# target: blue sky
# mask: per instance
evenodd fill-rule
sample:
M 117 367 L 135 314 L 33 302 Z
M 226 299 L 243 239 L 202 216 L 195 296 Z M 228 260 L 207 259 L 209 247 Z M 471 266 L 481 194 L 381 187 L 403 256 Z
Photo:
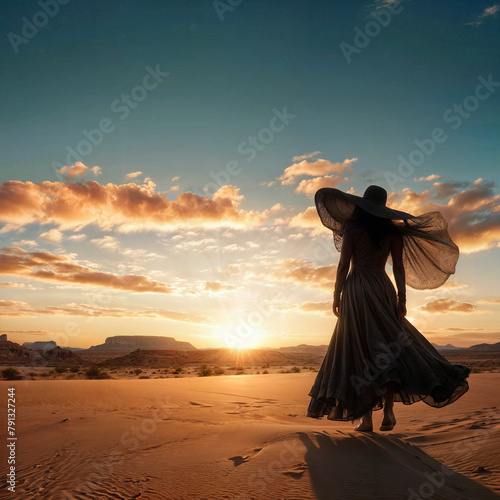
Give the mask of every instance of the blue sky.
M 287 295 L 253 345 L 292 345 L 308 339 L 307 323 L 316 329 L 310 343 L 327 343 L 333 320 L 319 304 L 317 313 L 283 312 L 285 305 L 328 302 L 327 287 L 311 290 L 306 283 L 277 278 L 265 283 L 266 269 L 314 269 L 335 264 L 338 255 L 332 252 L 329 262 L 315 262 L 307 244 L 329 235 L 299 217 L 312 205 L 311 193 L 294 191 L 301 178 L 277 181 L 291 165 L 326 160 L 317 179 L 360 194 L 372 182 L 390 190 L 392 203 L 418 210 L 442 208 L 464 253 L 457 274 L 461 286 L 414 298 L 414 320 L 441 342 L 448 326 L 465 324 L 468 331 L 450 340 L 463 345 L 475 343 L 469 332 L 479 327 L 485 340 L 498 342 L 498 305 L 479 301 L 499 299 L 494 285 L 486 283 L 498 259 L 499 224 L 498 211 L 500 100 L 500 61 L 499 6 L 492 1 L 392 2 L 260 1 L 222 2 L 98 1 L 57 3 L 52 0 L 44 17 L 43 2 L 21 1 L 5 5 L 1 22 L 1 182 L 21 181 L 14 205 L 23 208 L 22 189 L 32 189 L 26 184 L 96 182 L 101 186 L 134 183 L 173 202 L 179 194 L 191 192 L 210 198 L 215 190 L 202 191 L 214 177 L 240 191 L 223 194 L 247 215 L 225 245 L 224 213 L 215 229 L 189 220 L 124 229 L 123 219 L 107 225 L 97 217 L 78 226 L 49 214 L 26 213 L 16 222 L 13 204 L 3 210 L 2 246 L 62 254 L 86 267 L 120 275 L 130 273 L 179 286 L 167 296 L 95 286 L 29 277 L 21 270 L 6 272 L 3 300 L 14 300 L 6 329 L 18 340 L 33 340 L 65 330 L 65 320 L 37 316 L 35 306 L 84 304 L 90 294 L 106 291 L 112 304 L 145 309 L 163 307 L 172 312 L 194 314 L 202 308 L 208 323 L 134 317 L 128 334 L 143 327 L 159 335 L 172 330 L 176 337 L 201 347 L 221 343 L 216 333 L 221 307 L 231 308 L 244 297 L 258 303 L 268 290 L 287 289 Z M 397 166 L 418 148 L 415 141 L 429 139 L 437 128 L 447 140 L 432 145 L 433 152 L 403 177 Z M 108 311 L 71 342 L 84 346 L 104 339 L 106 330 L 124 328 Z M 107 131 L 85 150 L 85 130 L 91 132 L 104 123 Z M 88 169 L 78 176 L 55 171 L 79 161 Z M 450 300 L 439 313 L 421 312 L 425 305 L 437 300 Z M 233 264 L 255 266 L 238 275 L 220 271 Z M 208 298 L 202 292 L 204 278 L 221 286 Z M 455 211 L 459 195 L 468 199 L 467 217 Z M 202 280 L 192 298 L 183 280 Z M 127 247 L 140 262 L 135 270 L 127 258 Z M 355 47 L 348 63 L 340 44 Z M 209 241 L 202 250 L 188 244 L 190 240 Z M 183 240 L 187 244 L 176 255 L 172 242 Z M 237 162 L 237 173 L 226 175 L 228 162 Z M 260 220 L 256 227 L 247 224 L 251 212 Z M 349 169 L 331 166 L 354 158 Z M 69 149 L 80 148 L 79 158 L 67 156 Z M 271 121 L 285 113 L 287 123 Z M 259 141 L 250 155 L 252 136 Z M 363 48 L 355 39 L 365 33 Z M 220 250 L 233 244 L 245 249 Z M 30 33 L 28 23 L 42 25 Z M 145 78 L 153 72 L 169 75 Z M 481 84 L 481 100 L 474 97 Z M 278 336 L 276 330 L 292 332 Z

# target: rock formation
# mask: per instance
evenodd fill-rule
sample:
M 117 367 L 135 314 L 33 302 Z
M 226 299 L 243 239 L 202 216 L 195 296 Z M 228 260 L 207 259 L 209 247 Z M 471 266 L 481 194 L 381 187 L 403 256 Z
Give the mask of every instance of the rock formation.
M 137 349 L 158 350 L 198 350 L 188 342 L 178 341 L 172 337 L 154 336 L 146 336 L 134 335 L 132 336 L 116 336 L 106 338 L 105 342 L 106 343 L 90 347 L 89 351 L 99 350 L 122 351 L 128 351 L 130 352 Z

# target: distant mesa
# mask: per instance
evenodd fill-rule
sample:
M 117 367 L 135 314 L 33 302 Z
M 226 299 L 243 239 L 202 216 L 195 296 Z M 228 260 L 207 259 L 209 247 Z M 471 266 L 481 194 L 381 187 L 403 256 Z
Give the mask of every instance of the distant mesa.
M 464 349 L 466 348 L 457 347 L 453 345 L 449 344 L 447 344 L 443 346 L 432 343 L 433 347 L 434 347 L 438 350 L 457 350 Z
M 500 351 L 500 342 L 498 342 L 494 344 L 489 344 L 485 343 L 479 344 L 474 345 L 468 348 L 469 350 L 480 351 Z
M 84 351 L 87 349 L 75 347 L 59 346 L 58 347 L 55 341 L 37 341 L 33 342 L 23 342 L 22 346 L 29 349 L 40 350 L 48 350 L 53 349 L 57 347 L 63 349 L 73 351 Z
M 106 338 L 105 342 L 106 343 L 90 347 L 88 351 L 127 351 L 131 352 L 137 349 L 154 350 L 172 350 L 193 351 L 198 350 L 193 345 L 187 342 L 175 340 L 173 337 L 155 336 L 114 336 Z
M 23 347 L 31 349 L 52 349 L 56 347 L 57 347 L 57 345 L 55 341 L 38 341 L 34 342 L 24 342 L 22 345 Z

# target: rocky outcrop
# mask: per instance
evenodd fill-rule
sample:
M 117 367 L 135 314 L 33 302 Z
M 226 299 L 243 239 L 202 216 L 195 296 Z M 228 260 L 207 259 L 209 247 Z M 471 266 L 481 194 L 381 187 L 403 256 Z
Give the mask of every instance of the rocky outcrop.
M 29 366 L 33 357 L 33 352 L 30 350 L 16 343 L 9 341 L 4 341 L 0 343 L 0 365 L 25 365 Z
M 56 347 L 49 349 L 30 349 L 13 342 L 7 341 L 0 343 L 0 365 L 19 366 L 72 366 L 86 364 L 86 361 L 72 351 Z
M 136 335 L 132 336 L 116 336 L 106 338 L 105 342 L 106 343 L 90 347 L 89 351 L 99 350 L 122 351 L 133 351 L 137 349 L 158 350 L 175 350 L 192 351 L 197 350 L 194 346 L 187 342 L 174 340 L 176 339 L 172 337 L 154 336 L 145 336 Z
M 38 341 L 34 342 L 24 342 L 21 346 L 30 349 L 52 349 L 56 347 L 58 347 L 57 346 L 56 342 L 52 341 Z

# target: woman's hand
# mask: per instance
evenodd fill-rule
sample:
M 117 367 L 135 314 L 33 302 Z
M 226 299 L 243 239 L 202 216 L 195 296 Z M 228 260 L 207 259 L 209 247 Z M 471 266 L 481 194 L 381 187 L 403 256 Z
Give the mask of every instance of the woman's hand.
M 340 308 L 340 304 L 341 302 L 340 297 L 336 297 L 338 298 L 334 298 L 332 308 L 333 312 L 335 315 L 335 316 L 339 317 Z
M 398 314 L 400 319 L 404 318 L 406 316 L 407 312 L 406 306 L 406 302 L 399 301 L 398 304 Z

